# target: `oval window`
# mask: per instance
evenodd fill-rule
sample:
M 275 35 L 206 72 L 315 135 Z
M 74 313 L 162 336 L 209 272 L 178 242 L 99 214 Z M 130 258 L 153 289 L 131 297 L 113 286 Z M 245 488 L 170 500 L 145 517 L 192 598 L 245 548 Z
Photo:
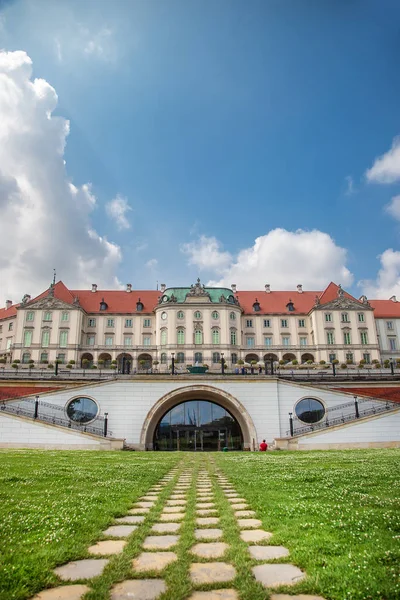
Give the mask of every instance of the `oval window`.
M 230 314 L 230 318 L 231 320 L 235 320 L 236 318 L 236 316 L 234 312 L 231 312 Z
M 309 424 L 316 423 L 322 419 L 325 415 L 325 409 L 323 404 L 319 400 L 312 398 L 304 398 L 298 402 L 295 408 L 295 412 L 298 419 L 305 423 Z
M 183 311 L 178 311 L 177 316 L 178 319 L 182 319 L 184 318 L 184 314 Z
M 71 420 L 75 422 L 84 424 L 89 422 L 93 420 L 97 417 L 98 413 L 98 407 L 96 403 L 91 399 L 87 397 L 78 397 L 70 401 L 66 409 L 67 415 Z
M 212 318 L 215 320 L 217 320 L 219 317 L 219 313 L 216 311 L 215 310 L 212 314 Z
M 197 310 L 194 314 L 195 319 L 201 319 L 201 313 L 198 311 Z

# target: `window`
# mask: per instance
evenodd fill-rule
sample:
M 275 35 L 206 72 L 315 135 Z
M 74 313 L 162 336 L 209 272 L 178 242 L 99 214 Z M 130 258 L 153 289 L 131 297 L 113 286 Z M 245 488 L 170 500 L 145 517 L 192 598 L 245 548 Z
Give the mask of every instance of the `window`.
M 201 319 L 201 315 L 202 316 L 200 312 L 198 311 L 197 310 L 194 314 L 194 318 L 197 319 Z
M 67 407 L 66 411 L 68 416 L 70 420 L 83 424 L 87 423 L 93 420 L 97 417 L 98 411 L 98 407 L 96 403 L 91 399 L 86 397 L 79 397 L 70 401 Z
M 44 330 L 42 333 L 42 347 L 48 347 L 50 342 L 50 331 L 48 330 Z
M 217 329 L 213 329 L 212 332 L 212 343 L 214 344 L 218 344 L 220 343 L 220 339 L 219 330 Z
M 88 321 L 88 327 L 95 327 L 96 325 L 96 319 L 94 318 L 89 318 Z
M 112 336 L 106 336 L 105 339 L 105 345 L 108 346 L 112 346 L 114 341 L 114 337 Z
M 393 330 L 393 322 L 391 321 L 387 321 L 386 324 L 387 329 L 389 330 Z
M 358 321 L 361 322 L 365 322 L 365 317 L 364 313 L 358 313 Z
M 290 302 L 286 305 L 289 312 L 293 312 L 294 310 L 294 304 L 291 302 Z
M 202 363 L 203 361 L 203 357 L 201 352 L 196 352 L 194 356 L 194 358 L 195 364 Z
M 161 364 L 167 364 L 167 353 L 162 353 L 161 356 Z
M 87 345 L 90 346 L 94 346 L 95 344 L 95 336 L 93 335 L 88 335 L 87 338 Z
M 327 335 L 327 344 L 329 345 L 333 345 L 335 342 L 334 337 L 334 333 L 332 332 L 328 332 Z
M 236 353 L 232 353 L 231 356 L 231 361 L 232 365 L 233 365 L 237 364 L 238 358 Z
M 236 314 L 233 312 L 231 312 L 230 315 L 230 319 L 232 320 L 236 320 Z
M 231 330 L 230 333 L 230 341 L 231 345 L 236 345 L 237 340 L 236 331 L 237 330 Z
M 307 337 L 300 337 L 300 346 L 307 346 Z
M 325 409 L 323 405 L 319 400 L 312 398 L 304 398 L 298 402 L 295 408 L 295 413 L 298 419 L 305 423 L 310 424 L 319 422 L 323 418 L 325 414 Z
M 200 330 L 196 330 L 195 333 L 195 344 L 202 344 L 203 342 L 203 338 L 202 331 Z
M 392 351 L 396 350 L 396 346 L 397 346 L 396 342 L 396 338 L 392 337 L 393 338 L 389 338 L 389 347 Z
M 347 323 L 349 322 L 349 318 L 348 313 L 342 313 L 341 316 L 341 321 Z
M 178 329 L 177 332 L 177 344 L 181 345 L 184 344 L 185 344 L 185 330 L 183 329 Z
M 11 348 L 11 346 L 12 338 L 7 338 L 6 345 L 6 349 L 8 352 Z
M 10 322 L 8 326 L 8 331 L 12 331 L 13 329 L 13 322 Z
M 255 345 L 255 338 L 253 337 L 247 337 L 246 339 L 246 343 L 247 347 L 254 347 Z
M 147 318 L 145 319 L 144 319 L 143 323 L 143 327 L 150 327 L 151 325 L 151 319 Z
M 24 332 L 24 346 L 26 347 L 30 347 L 32 342 L 32 331 L 29 330 Z
M 286 328 L 288 327 L 288 323 L 287 319 L 281 319 L 281 326 L 282 328 Z
M 253 327 L 253 320 L 251 319 L 247 319 L 246 322 L 246 327 L 251 327 L 249 328 Z
M 46 321 L 52 321 L 52 313 L 50 312 L 45 312 L 44 315 L 43 320 Z
M 42 352 L 40 356 L 40 363 L 45 364 L 47 361 L 48 363 L 48 353 L 46 352 Z
M 61 317 L 61 321 L 65 322 L 69 321 L 69 312 L 62 312 Z
M 125 319 L 125 327 L 128 328 L 132 327 L 133 325 L 133 320 L 131 319 Z
M 347 345 L 351 344 L 351 333 L 349 332 L 344 332 L 344 344 Z
M 336 361 L 336 354 L 332 353 L 330 354 L 329 355 L 329 362 L 332 363 L 335 359 Z
M 264 340 L 265 346 L 271 346 L 272 344 L 272 337 L 265 337 Z
M 368 336 L 367 332 L 361 332 L 361 344 L 363 345 L 367 345 L 368 343 Z
M 299 319 L 298 324 L 298 325 L 300 328 L 304 328 L 305 326 L 305 319 Z
M 0 333 L 2 333 L 2 329 L 3 327 L 1 324 L 0 326 Z
M 165 329 L 164 328 L 161 332 L 161 345 L 166 345 L 167 343 L 167 330 Z
M 143 345 L 146 346 L 150 346 L 151 344 L 151 336 L 146 336 L 144 337 L 143 338 Z
M 178 319 L 182 319 L 184 318 L 184 314 L 183 311 L 178 311 L 177 316 Z
M 346 361 L 348 361 L 352 363 L 353 361 L 353 353 L 349 352 L 347 353 L 346 354 Z
M 282 345 L 285 346 L 289 346 L 290 344 L 290 337 L 286 336 L 282 337 Z
M 325 322 L 332 322 L 332 314 L 330 313 L 325 313 Z
M 68 331 L 61 331 L 59 337 L 59 346 L 63 348 L 67 347 L 68 339 Z
M 212 355 L 212 360 L 213 364 L 216 364 L 220 362 L 220 353 L 218 352 L 214 352 Z
M 34 312 L 30 311 L 26 313 L 26 321 L 30 322 L 34 320 Z
M 263 325 L 266 329 L 267 328 L 271 327 L 271 320 L 269 319 L 264 319 L 263 321 Z
M 108 318 L 106 322 L 106 326 L 109 327 L 114 327 L 114 319 L 112 318 Z
M 22 354 L 22 364 L 28 364 L 30 359 L 30 353 L 28 352 Z
M 185 354 L 182 352 L 178 352 L 176 362 L 179 364 L 183 364 L 185 361 Z
M 58 360 L 60 364 L 65 364 L 66 355 L 62 353 L 60 354 L 58 354 L 57 359 Z
M 364 353 L 363 356 L 363 361 L 364 359 L 366 364 L 370 364 L 371 362 L 371 358 L 369 353 Z
M 124 346 L 132 346 L 132 337 L 130 336 L 124 336 Z
M 215 320 L 219 319 L 219 313 L 217 311 L 213 311 L 212 314 L 212 318 Z

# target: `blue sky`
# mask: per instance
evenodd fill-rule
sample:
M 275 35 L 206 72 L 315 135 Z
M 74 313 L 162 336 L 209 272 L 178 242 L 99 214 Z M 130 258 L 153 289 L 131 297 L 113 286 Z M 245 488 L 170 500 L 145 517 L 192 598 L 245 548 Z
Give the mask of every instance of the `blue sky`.
M 317 286 L 334 279 L 358 295 L 364 292 L 385 297 L 399 289 L 400 257 L 398 253 L 400 209 L 392 200 L 400 193 L 400 159 L 389 154 L 385 160 L 395 160 L 394 176 L 367 175 L 378 157 L 387 154 L 400 131 L 399 112 L 400 78 L 398 74 L 400 5 L 397 1 L 281 0 L 207 2 L 191 0 L 112 1 L 38 0 L 0 1 L 0 47 L 9 52 L 22 50 L 32 59 L 33 77 L 45 79 L 55 90 L 59 99 L 53 113 L 71 122 L 65 148 L 66 177 L 78 187 L 89 181 L 96 205 L 87 222 L 98 234 L 120 248 L 120 258 L 113 265 L 118 281 L 152 289 L 159 280 L 171 285 L 188 285 L 198 278 L 262 289 L 267 281 L 274 287 Z M 73 280 L 74 274 L 59 260 L 58 273 L 71 287 L 85 281 L 89 274 Z M 108 204 L 117 197 L 122 198 L 123 222 Z M 4 272 L 5 291 L 15 289 L 7 281 L 23 271 L 20 262 L 18 270 Z M 312 231 L 327 233 L 313 245 Z M 377 257 L 393 248 L 386 264 Z M 42 281 L 43 260 L 36 279 Z M 275 229 L 284 230 L 280 236 L 270 235 Z M 299 238 L 298 229 L 310 235 Z M 255 238 L 263 241 L 255 248 Z

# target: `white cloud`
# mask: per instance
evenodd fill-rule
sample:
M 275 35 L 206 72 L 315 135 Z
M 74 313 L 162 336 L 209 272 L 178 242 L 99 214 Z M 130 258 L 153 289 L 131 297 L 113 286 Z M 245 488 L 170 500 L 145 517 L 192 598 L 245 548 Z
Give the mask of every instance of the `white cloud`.
M 349 196 L 355 194 L 356 192 L 356 190 L 354 186 L 354 181 L 352 176 L 346 176 L 345 180 L 346 182 L 346 186 L 345 195 Z
M 145 263 L 145 267 L 150 268 L 148 269 L 153 269 L 157 267 L 158 265 L 158 260 L 154 258 L 152 258 Z
M 57 38 L 54 39 L 54 40 L 56 56 L 59 63 L 60 61 L 60 64 L 63 60 L 62 48 L 60 40 Z
M 397 195 L 391 199 L 391 202 L 387 205 L 385 207 L 385 211 L 395 219 L 400 221 L 400 195 Z
M 358 284 L 362 289 L 366 296 L 370 298 L 381 299 L 388 299 L 394 295 L 400 298 L 400 251 L 396 251 L 392 249 L 387 249 L 379 257 L 381 266 L 375 281 L 367 280 L 360 281 Z
M 84 45 L 83 50 L 86 55 L 93 56 L 105 60 L 111 60 L 113 53 L 112 30 L 106 27 L 100 30 L 96 33 L 91 33 L 88 29 L 82 28 L 81 30 L 84 40 Z
M 101 286 L 112 286 L 116 284 L 115 273 L 121 260 L 121 249 L 93 230 L 90 217 L 96 202 L 89 183 L 79 187 L 70 182 L 65 168 L 64 151 L 70 124 L 64 118 L 51 116 L 58 102 L 56 91 L 43 79 L 31 80 L 32 62 L 24 51 L 12 52 L 0 52 L 0 184 L 0 270 L 1 294 L 18 301 L 24 293 L 37 294 L 47 287 L 51 280 L 53 267 L 57 268 L 57 274 L 71 287 L 89 287 L 93 279 Z
M 190 263 L 216 272 L 220 278 L 208 284 L 230 287 L 232 283 L 236 283 L 239 289 L 261 289 L 265 283 L 270 283 L 273 289 L 285 289 L 292 288 L 301 283 L 305 289 L 318 290 L 322 289 L 332 280 L 347 286 L 353 282 L 353 276 L 346 266 L 347 250 L 336 245 L 333 239 L 327 234 L 318 230 L 308 231 L 299 230 L 292 232 L 282 229 L 274 229 L 265 235 L 258 237 L 252 247 L 241 250 L 235 259 L 227 253 L 221 253 L 219 242 L 214 238 L 208 248 L 205 244 L 200 245 L 200 253 L 196 254 L 196 245 L 191 245 Z
M 366 175 L 368 181 L 377 183 L 390 184 L 400 180 L 400 138 L 396 137 L 393 141 L 391 149 L 381 156 L 377 158 L 371 168 L 367 170 Z
M 222 273 L 228 267 L 232 260 L 232 257 L 229 252 L 225 252 L 221 250 L 222 244 L 214 237 L 208 237 L 202 234 L 197 241 L 184 244 L 181 245 L 180 250 L 188 256 L 188 263 L 191 265 L 195 265 L 200 270 L 213 271 L 217 273 Z
M 127 199 L 118 195 L 107 204 L 106 205 L 106 212 L 109 217 L 114 220 L 119 230 L 130 229 L 130 224 L 126 215 L 126 214 L 133 209 L 129 205 Z

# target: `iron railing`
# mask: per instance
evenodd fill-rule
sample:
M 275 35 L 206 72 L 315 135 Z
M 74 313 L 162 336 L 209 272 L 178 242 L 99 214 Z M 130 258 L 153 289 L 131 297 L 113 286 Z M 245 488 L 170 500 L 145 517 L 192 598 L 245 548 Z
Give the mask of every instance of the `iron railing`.
M 39 422 L 43 422 L 75 430 L 81 432 L 90 433 L 104 437 L 112 437 L 112 433 L 108 428 L 108 417 L 98 415 L 87 424 L 71 420 L 66 414 L 64 407 L 49 403 L 39 399 L 29 398 L 22 398 L 17 401 L 15 400 L 3 401 L 0 405 L 0 411 L 6 414 L 11 414 L 28 418 Z M 86 417 L 90 418 L 93 416 L 82 413 L 82 417 Z

